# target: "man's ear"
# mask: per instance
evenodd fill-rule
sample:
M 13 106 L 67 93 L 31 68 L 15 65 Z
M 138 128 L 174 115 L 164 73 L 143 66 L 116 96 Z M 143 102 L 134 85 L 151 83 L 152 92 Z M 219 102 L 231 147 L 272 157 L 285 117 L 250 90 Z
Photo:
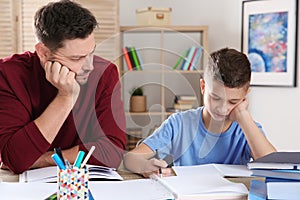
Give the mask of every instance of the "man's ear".
M 35 49 L 37 53 L 37 54 L 42 62 L 43 63 L 45 63 L 47 61 L 50 54 L 50 50 L 42 43 L 40 42 L 35 45 Z
M 201 78 L 200 80 L 200 84 L 201 94 L 203 95 L 205 91 L 205 80 Z

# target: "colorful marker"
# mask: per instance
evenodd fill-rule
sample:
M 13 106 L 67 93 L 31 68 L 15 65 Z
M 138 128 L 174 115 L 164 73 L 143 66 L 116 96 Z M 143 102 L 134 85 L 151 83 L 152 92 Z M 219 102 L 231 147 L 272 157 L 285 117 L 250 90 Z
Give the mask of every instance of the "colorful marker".
M 74 165 L 74 167 L 80 168 L 80 166 L 81 164 L 85 153 L 83 151 L 79 151 L 76 159 Z
M 51 156 L 52 158 L 59 168 L 60 169 L 65 170 L 66 168 L 59 156 L 59 155 L 55 153 L 56 154 L 54 154 Z

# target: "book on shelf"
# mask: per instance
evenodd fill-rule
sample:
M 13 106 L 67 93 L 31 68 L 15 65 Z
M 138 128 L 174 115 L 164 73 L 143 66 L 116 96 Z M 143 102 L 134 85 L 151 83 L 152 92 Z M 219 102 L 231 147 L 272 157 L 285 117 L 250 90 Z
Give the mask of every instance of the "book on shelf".
M 247 164 L 248 168 L 251 169 L 300 169 L 300 152 L 274 152 L 258 159 L 252 161 Z
M 132 70 L 137 70 L 134 60 L 132 52 L 129 46 L 128 48 L 126 45 L 125 49 L 126 48 L 127 53 L 129 57 L 130 62 L 132 67 Z
M 127 128 L 126 132 L 127 136 L 127 139 L 126 150 L 129 150 L 127 151 L 134 149 L 139 141 L 143 138 L 142 135 L 142 129 L 140 128 Z
M 131 46 L 130 49 L 131 52 L 133 57 L 134 64 L 137 70 L 141 70 L 140 65 L 136 52 L 135 47 Z
M 175 101 L 174 99 L 175 102 L 179 100 L 191 100 L 196 101 L 197 99 L 197 97 L 193 95 L 175 95 Z
M 141 56 L 138 50 L 133 46 L 126 46 L 122 48 L 123 50 L 125 60 L 128 67 L 128 70 L 142 70 L 142 66 L 143 64 Z M 127 54 L 128 56 L 128 57 L 126 56 Z M 126 55 L 125 53 L 126 51 Z M 131 64 L 128 64 L 129 63 Z
M 192 61 L 189 69 L 187 70 L 195 70 L 197 64 L 199 59 L 202 52 L 202 47 L 197 47 L 194 55 L 192 59 Z
M 182 99 L 178 100 L 174 103 L 181 104 L 181 105 L 184 104 L 189 104 L 194 105 L 195 101 L 196 100 L 180 100 Z
M 193 56 L 196 49 L 195 45 L 194 47 L 193 45 L 190 49 L 188 54 L 186 58 L 186 62 L 184 64 L 182 68 L 182 70 L 188 70 L 189 66 L 190 64 L 191 66 L 191 61 Z
M 174 70 L 177 69 L 180 64 L 186 56 L 188 52 L 188 50 L 187 48 L 184 52 L 179 58 L 173 68 Z
M 46 183 L 53 182 L 57 182 L 58 167 L 56 166 L 51 166 L 47 167 L 28 170 L 19 175 L 19 182 L 23 183 L 36 182 Z M 92 180 L 123 180 L 123 179 L 114 168 L 110 168 L 102 166 L 94 165 L 89 165 L 89 164 L 85 166 L 87 166 L 89 171 L 89 179 Z
M 140 68 L 140 70 L 143 70 L 143 61 L 139 50 L 135 48 L 135 50 L 139 64 Z
M 186 51 L 186 53 L 182 60 L 180 68 L 180 70 L 183 70 L 184 67 L 186 62 L 187 62 L 187 56 L 189 55 L 191 48 L 188 48 Z
M 123 47 L 122 49 L 125 61 L 127 65 L 128 70 L 131 71 L 133 69 L 132 66 L 128 53 L 126 47 Z
M 174 103 L 174 109 L 181 110 L 185 110 L 192 109 L 193 108 L 193 104 L 178 104 Z

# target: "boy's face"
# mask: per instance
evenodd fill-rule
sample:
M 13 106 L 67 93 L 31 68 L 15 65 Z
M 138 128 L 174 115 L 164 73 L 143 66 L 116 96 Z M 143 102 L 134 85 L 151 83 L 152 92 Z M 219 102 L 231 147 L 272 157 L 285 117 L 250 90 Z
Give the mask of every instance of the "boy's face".
M 207 84 L 203 79 L 200 82 L 202 95 L 203 95 L 204 104 L 206 109 L 213 119 L 217 121 L 224 121 L 228 119 L 229 115 L 234 108 L 241 102 L 244 100 L 249 90 L 244 87 L 238 88 L 230 88 L 225 86 L 221 83 L 215 80 L 212 81 L 211 84 Z

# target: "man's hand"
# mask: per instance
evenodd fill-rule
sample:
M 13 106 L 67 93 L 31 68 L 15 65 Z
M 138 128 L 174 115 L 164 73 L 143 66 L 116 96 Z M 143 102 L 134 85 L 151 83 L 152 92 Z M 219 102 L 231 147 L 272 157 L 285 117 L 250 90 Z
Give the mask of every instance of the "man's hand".
M 32 169 L 35 168 L 39 168 L 51 166 L 55 165 L 55 164 L 51 157 L 54 152 L 53 151 L 49 151 L 40 156 L 30 168 Z
M 58 95 L 68 97 L 72 97 L 76 100 L 79 94 L 80 88 L 80 87 L 78 83 L 75 78 L 76 74 L 72 71 L 69 70 L 66 66 L 62 66 L 59 62 L 51 62 L 49 61 L 45 63 L 45 65 L 46 79 L 54 86 L 58 89 Z
M 249 103 L 247 98 L 244 99 L 236 105 L 236 106 L 231 112 L 229 116 L 229 119 L 233 121 L 239 121 L 240 117 L 242 117 L 242 115 L 244 112 L 248 112 L 248 109 Z

